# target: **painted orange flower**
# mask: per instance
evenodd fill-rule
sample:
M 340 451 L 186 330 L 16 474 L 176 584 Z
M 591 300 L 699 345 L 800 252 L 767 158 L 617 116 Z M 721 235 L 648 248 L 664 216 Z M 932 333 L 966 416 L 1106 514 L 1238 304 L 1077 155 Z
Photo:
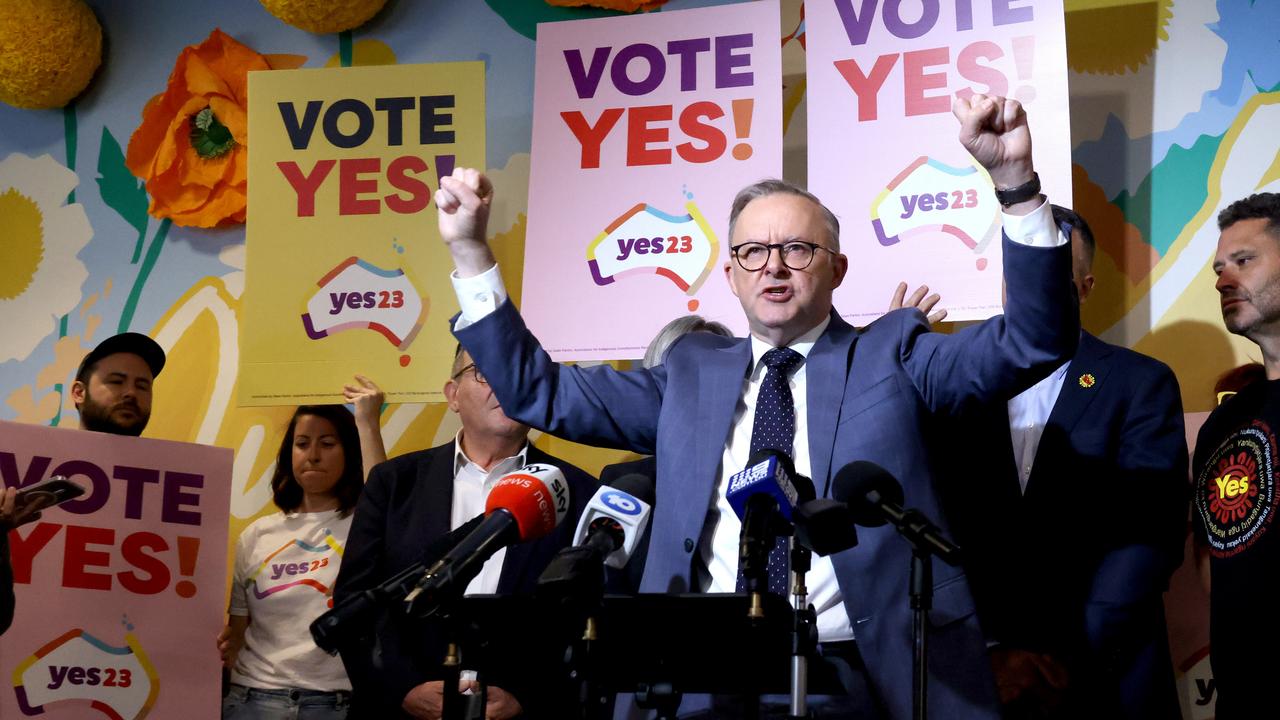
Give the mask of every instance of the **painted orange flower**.
M 158 218 L 170 218 L 176 225 L 205 227 L 246 221 L 248 71 L 297 67 L 306 60 L 297 56 L 264 56 L 216 28 L 204 42 L 182 49 L 164 92 L 151 100 L 142 111 L 142 122 L 130 139 L 125 162 L 132 173 L 144 181 L 150 197 L 149 213 Z

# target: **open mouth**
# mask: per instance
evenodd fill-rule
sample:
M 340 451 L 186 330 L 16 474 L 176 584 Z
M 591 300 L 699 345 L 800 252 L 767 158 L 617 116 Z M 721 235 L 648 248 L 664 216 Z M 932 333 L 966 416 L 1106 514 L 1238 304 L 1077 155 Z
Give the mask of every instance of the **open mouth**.
M 788 300 L 793 296 L 793 292 L 791 288 L 787 286 L 773 286 L 765 289 L 761 294 L 766 299 L 773 302 L 784 302 Z

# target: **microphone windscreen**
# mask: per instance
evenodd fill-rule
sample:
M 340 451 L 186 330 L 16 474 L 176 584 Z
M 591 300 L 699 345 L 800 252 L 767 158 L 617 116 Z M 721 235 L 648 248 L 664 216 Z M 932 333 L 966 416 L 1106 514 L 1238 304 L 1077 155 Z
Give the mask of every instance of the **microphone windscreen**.
M 530 464 L 499 479 L 489 493 L 486 503 L 486 515 L 500 508 L 510 513 L 516 521 L 522 542 L 542 537 L 553 531 L 568 513 L 569 505 L 569 490 L 562 471 L 555 466 L 540 464 Z
M 642 474 L 636 473 L 628 473 L 612 483 L 612 487 L 628 494 L 642 501 L 651 506 L 654 504 L 655 495 L 654 480 Z
M 771 457 L 776 458 L 797 492 L 797 504 L 810 501 L 816 499 L 816 489 L 811 479 L 798 473 L 795 468 L 793 459 L 784 451 L 773 448 L 762 448 L 752 455 L 747 465 L 749 467 L 764 461 Z
M 865 527 L 875 527 L 885 524 L 887 518 L 876 508 L 882 503 L 891 503 L 900 507 L 903 501 L 903 492 L 900 484 L 885 468 L 868 461 L 854 461 L 840 469 L 833 480 L 833 497 L 837 500 L 846 503 L 853 513 L 855 523 Z

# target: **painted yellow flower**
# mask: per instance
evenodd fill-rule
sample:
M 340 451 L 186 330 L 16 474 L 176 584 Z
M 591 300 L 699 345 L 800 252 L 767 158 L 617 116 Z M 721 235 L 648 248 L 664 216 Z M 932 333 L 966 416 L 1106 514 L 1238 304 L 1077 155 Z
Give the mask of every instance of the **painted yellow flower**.
M 77 175 L 47 154 L 34 158 L 15 152 L 0 162 L 0 269 L 0 316 L 24 320 L 7 324 L 4 340 L 0 345 L 0 362 L 25 359 L 56 327 L 60 317 L 75 308 L 80 303 L 82 286 L 88 275 L 86 267 L 76 256 L 94 234 L 81 204 L 67 204 L 68 196 L 78 183 Z
M 22 108 L 43 109 L 63 107 L 84 90 L 101 63 L 103 39 L 101 27 L 92 10 L 81 0 L 4 0 L 0 5 L 0 101 Z
M 381 10 L 387 0 L 261 0 L 263 7 L 279 19 L 291 25 L 313 33 L 336 33 L 361 26 Z

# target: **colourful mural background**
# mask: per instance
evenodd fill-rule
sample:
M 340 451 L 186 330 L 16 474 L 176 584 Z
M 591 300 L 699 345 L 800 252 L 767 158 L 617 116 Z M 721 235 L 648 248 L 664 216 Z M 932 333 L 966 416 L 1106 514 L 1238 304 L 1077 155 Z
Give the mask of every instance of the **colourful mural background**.
M 197 3 L 91 0 L 107 40 L 103 64 L 86 93 L 65 110 L 21 110 L 0 104 L 0 368 L 0 419 L 57 426 L 75 426 L 75 412 L 65 391 L 85 350 L 123 328 L 151 333 L 169 351 L 170 363 L 156 384 L 156 407 L 147 436 L 220 445 L 235 450 L 231 536 L 269 507 L 265 480 L 290 407 L 241 408 L 234 404 L 244 258 L 244 226 L 203 229 L 182 227 L 146 215 L 147 195 L 124 166 L 124 150 L 150 97 L 162 91 L 178 53 L 218 28 L 262 54 L 293 54 L 303 67 L 480 60 L 486 64 L 487 158 L 499 195 L 491 226 L 507 286 L 520 298 L 529 160 L 535 23 L 542 21 L 606 15 L 606 11 L 557 9 L 532 0 L 435 3 L 394 1 L 370 22 L 349 34 L 314 35 L 277 21 L 255 0 Z M 1083 312 L 1087 329 L 1162 359 L 1175 368 L 1189 414 L 1212 408 L 1212 380 L 1223 370 L 1258 357 L 1253 346 L 1223 331 L 1210 267 L 1217 209 L 1246 193 L 1280 187 L 1280 58 L 1274 50 L 1280 3 L 1230 0 L 1066 0 L 1075 204 L 1098 234 L 1097 288 Z M 784 65 L 785 173 L 792 180 L 805 181 L 804 23 L 799 0 L 783 0 L 780 34 Z M 441 404 L 388 406 L 382 428 L 392 455 L 438 443 L 452 436 L 458 425 Z M 594 471 L 621 456 L 541 437 L 537 444 Z M 1181 667 L 1187 717 L 1211 717 L 1211 703 L 1197 704 L 1197 684 L 1208 674 L 1203 661 Z M 707 0 L 671 0 L 665 10 L 720 4 Z M 1179 621 L 1195 623 L 1198 609 L 1184 604 Z M 1193 631 L 1182 659 L 1195 656 Z

